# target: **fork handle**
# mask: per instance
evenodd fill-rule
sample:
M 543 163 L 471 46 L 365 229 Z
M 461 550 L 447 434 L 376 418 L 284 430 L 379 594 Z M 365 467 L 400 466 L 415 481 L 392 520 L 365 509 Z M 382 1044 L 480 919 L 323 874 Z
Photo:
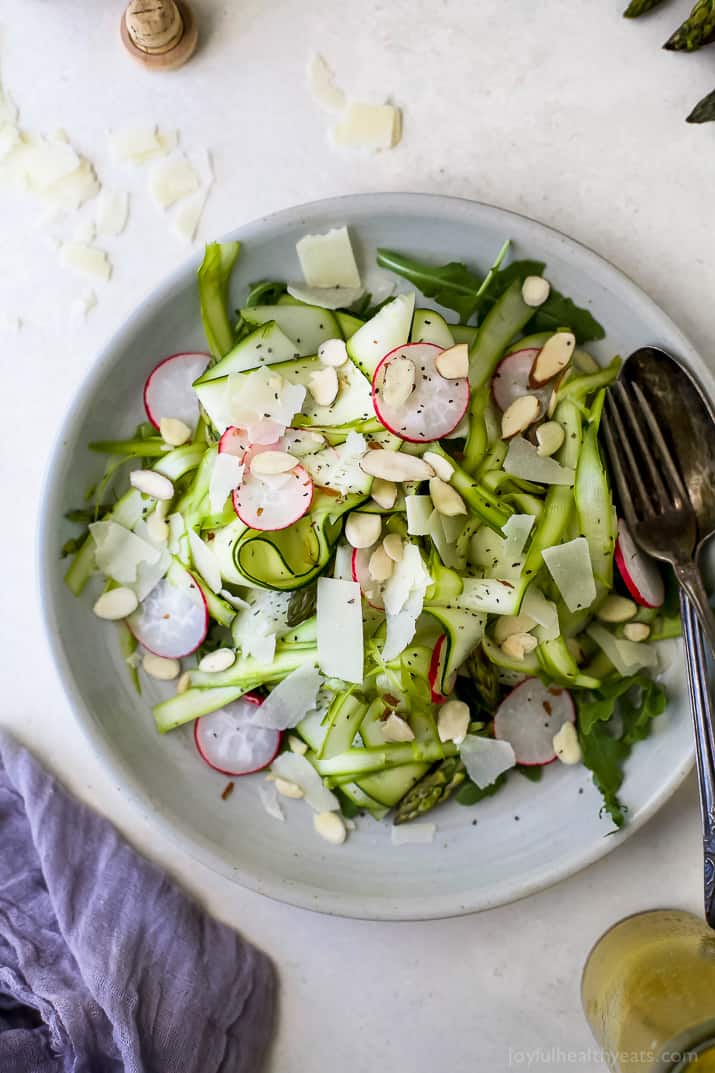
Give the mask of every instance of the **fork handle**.
M 703 844 L 704 905 L 706 918 L 710 927 L 715 928 L 715 725 L 711 701 L 702 631 L 692 605 L 685 593 L 681 592 L 681 610 L 689 689 L 693 714 L 697 759 L 697 768 L 702 820 Z
M 712 651 L 715 652 L 715 617 L 710 607 L 708 597 L 697 565 L 693 560 L 684 562 L 675 562 L 674 568 L 678 581 L 687 594 L 699 619 L 700 624 Z

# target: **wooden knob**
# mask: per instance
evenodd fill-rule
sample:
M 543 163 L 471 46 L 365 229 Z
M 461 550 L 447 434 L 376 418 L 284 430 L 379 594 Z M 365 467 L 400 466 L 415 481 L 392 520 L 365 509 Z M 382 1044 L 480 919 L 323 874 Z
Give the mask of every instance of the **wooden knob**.
M 183 0 L 131 0 L 122 17 L 121 26 L 122 40 L 129 54 L 149 70 L 170 70 L 181 66 L 192 56 L 197 44 L 198 36 L 196 23 L 190 8 Z

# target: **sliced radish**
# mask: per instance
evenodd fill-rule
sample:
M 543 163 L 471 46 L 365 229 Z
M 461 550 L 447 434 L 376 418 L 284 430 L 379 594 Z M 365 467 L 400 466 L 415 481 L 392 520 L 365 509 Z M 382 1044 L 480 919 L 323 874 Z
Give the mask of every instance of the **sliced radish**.
M 362 593 L 370 606 L 378 610 L 384 610 L 384 605 L 380 583 L 370 577 L 368 565 L 376 544 L 368 548 L 353 549 L 351 562 L 352 580 L 359 584 Z
M 529 378 L 534 362 L 539 353 L 539 348 L 527 348 L 508 355 L 499 363 L 493 375 L 491 384 L 493 399 L 503 413 L 516 399 L 525 395 L 534 395 L 540 402 L 541 414 L 545 413 L 552 390 L 552 384 L 539 388 L 529 388 Z
M 619 518 L 617 540 L 615 548 L 615 561 L 621 576 L 630 594 L 639 605 L 649 608 L 657 608 L 663 604 L 665 597 L 663 580 L 655 561 L 639 550 L 625 522 Z
M 494 721 L 494 732 L 497 739 L 509 742 L 513 749 L 518 763 L 529 766 L 544 765 L 556 760 L 553 738 L 565 722 L 575 723 L 575 707 L 570 692 L 560 687 L 546 685 L 537 678 L 527 678 L 513 689 L 498 707 Z
M 428 673 L 428 677 L 431 693 L 431 699 L 433 703 L 440 704 L 444 703 L 448 699 L 441 691 L 442 679 L 444 668 L 444 663 L 447 654 L 446 649 L 446 635 L 442 634 L 438 639 L 433 650 Z
M 206 601 L 196 581 L 189 572 L 178 566 L 173 566 L 168 576 L 160 581 L 127 621 L 132 633 L 144 648 L 158 656 L 177 659 L 190 654 L 202 644 L 208 631 L 209 617 Z
M 388 353 L 377 366 L 373 379 L 372 396 L 376 414 L 384 426 L 391 432 L 409 442 L 428 442 L 447 436 L 460 424 L 468 407 L 470 392 L 468 378 L 448 380 L 438 372 L 435 362 L 444 349 L 432 343 L 412 343 L 397 348 Z M 385 375 L 391 364 L 401 358 L 408 358 L 415 367 L 415 386 L 406 402 L 397 405 L 391 404 L 384 396 Z
M 247 430 L 234 426 L 229 426 L 224 432 L 219 440 L 218 449 L 218 453 L 227 453 L 242 459 L 250 445 Z
M 266 768 L 275 758 L 280 748 L 282 732 L 252 725 L 252 716 L 256 708 L 262 704 L 262 698 L 249 693 L 224 708 L 197 719 L 194 725 L 194 738 L 197 749 L 203 760 L 216 771 L 229 776 L 241 776 L 251 774 Z
M 155 428 L 159 429 L 161 418 L 172 418 L 181 420 L 191 428 L 195 427 L 199 414 L 199 403 L 192 384 L 204 371 L 210 360 L 209 354 L 195 352 L 173 354 L 162 360 L 152 371 L 146 381 L 144 389 L 144 405 L 149 420 Z
M 232 495 L 234 508 L 239 518 L 252 529 L 264 531 L 275 531 L 285 529 L 305 515 L 310 508 L 313 495 L 313 482 L 302 465 L 297 465 L 290 472 L 274 475 L 255 475 L 249 471 Z

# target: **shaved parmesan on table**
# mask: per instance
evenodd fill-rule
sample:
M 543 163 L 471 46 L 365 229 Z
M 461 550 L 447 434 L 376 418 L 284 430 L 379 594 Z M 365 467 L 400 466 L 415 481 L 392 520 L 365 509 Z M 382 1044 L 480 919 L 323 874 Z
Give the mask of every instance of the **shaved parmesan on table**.
M 338 678 L 348 682 L 359 683 L 363 682 L 363 667 L 364 661 L 362 607 L 360 587 L 355 581 L 321 577 L 317 584 L 317 644 L 320 669 L 326 676 Z
M 93 220 L 83 220 L 77 225 L 72 234 L 72 242 L 89 244 L 93 242 L 96 236 L 96 229 Z
M 468 734 L 460 746 L 460 755 L 470 778 L 478 788 L 483 789 L 493 784 L 500 775 L 515 766 L 516 758 L 513 747 L 507 742 Z
M 93 198 L 100 192 L 101 186 L 91 163 L 83 157 L 78 168 L 44 191 L 41 196 L 54 207 L 74 211 Z
M 95 560 L 99 569 L 108 577 L 121 584 L 128 584 L 137 581 L 137 570 L 141 563 L 156 564 L 160 558 L 160 551 L 146 540 L 142 539 L 116 522 L 109 520 L 90 524 L 89 528 L 95 547 Z
M 89 289 L 74 301 L 71 307 L 70 316 L 73 321 L 79 321 L 84 320 L 87 316 L 97 305 L 97 298 L 95 290 Z
M 271 771 L 273 775 L 301 787 L 304 793 L 305 800 L 316 813 L 338 811 L 340 807 L 337 797 L 325 787 L 321 777 L 305 757 L 293 752 L 284 752 L 275 758 L 271 766 Z
M 192 160 L 200 179 L 201 185 L 198 191 L 183 200 L 177 207 L 172 222 L 172 229 L 177 236 L 190 243 L 194 241 L 198 228 L 214 179 L 210 154 L 205 149 L 193 156 Z
M 391 105 L 377 105 L 353 101 L 349 101 L 342 117 L 332 129 L 332 141 L 337 147 L 361 149 L 376 151 L 392 148 L 399 142 L 401 135 L 401 112 Z
M 563 485 L 573 486 L 575 473 L 572 468 L 560 465 L 555 459 L 539 455 L 536 447 L 523 437 L 517 436 L 510 440 L 508 451 L 503 466 L 505 472 L 522 479 L 544 484 Z
M 596 598 L 597 594 L 588 543 L 585 537 L 579 537 L 568 542 L 542 550 L 542 556 L 545 564 L 568 609 L 573 612 L 589 607 Z
M 393 846 L 432 844 L 437 829 L 435 823 L 417 823 L 411 822 L 398 825 L 391 825 L 391 841 Z
M 61 180 L 74 172 L 79 168 L 81 161 L 79 156 L 72 146 L 63 141 L 49 141 L 45 139 L 38 139 L 27 145 L 24 156 L 23 165 L 30 185 L 33 190 L 40 192 L 47 190 Z
M 129 195 L 125 192 L 108 190 L 104 188 L 100 193 L 97 202 L 95 219 L 97 233 L 107 235 L 118 235 L 123 231 L 127 223 L 129 207 Z
M 222 586 L 222 580 L 218 560 L 209 545 L 205 543 L 193 529 L 188 528 L 188 537 L 191 554 L 195 568 L 212 591 L 217 594 Z
M 276 686 L 256 712 L 251 722 L 266 728 L 283 731 L 294 727 L 304 718 L 306 713 L 316 707 L 316 699 L 324 680 L 320 670 L 309 664 L 305 664 L 292 672 Z M 284 775 L 291 781 L 300 782 L 289 775 Z
M 328 111 L 340 112 L 345 108 L 347 101 L 345 93 L 336 85 L 334 73 L 322 56 L 316 53 L 309 60 L 307 73 L 310 92 L 316 102 Z
M 200 185 L 199 175 L 187 158 L 181 155 L 176 155 L 166 160 L 162 160 L 155 165 L 150 176 L 149 185 L 150 192 L 156 203 L 163 209 L 169 208 L 177 202 L 198 190 Z
M 361 287 L 361 281 L 347 228 L 344 226 L 320 235 L 306 235 L 297 242 L 296 249 L 306 283 L 312 287 Z
M 89 277 L 106 281 L 110 278 L 112 270 L 111 262 L 105 252 L 95 247 L 85 243 L 71 241 L 62 244 L 60 250 L 60 258 L 63 265 Z
M 113 157 L 116 161 L 124 161 L 140 164 L 156 157 L 165 155 L 172 151 L 178 143 L 178 133 L 174 131 L 164 132 L 158 131 L 156 126 L 137 126 L 120 129 L 109 134 L 110 149 Z

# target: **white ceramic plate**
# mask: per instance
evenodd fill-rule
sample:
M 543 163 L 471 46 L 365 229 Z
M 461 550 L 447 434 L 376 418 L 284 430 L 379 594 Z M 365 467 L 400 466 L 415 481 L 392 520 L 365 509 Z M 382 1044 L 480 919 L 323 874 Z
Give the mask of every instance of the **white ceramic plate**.
M 625 831 L 609 838 L 610 822 L 599 818 L 600 799 L 586 770 L 551 765 L 538 785 L 514 774 L 506 789 L 472 809 L 450 804 L 431 815 L 439 829 L 433 845 L 392 847 L 389 823 L 364 819 L 342 848 L 331 847 L 313 833 L 310 811 L 302 802 L 286 802 L 287 823 L 268 818 L 257 798 L 257 777 L 239 781 L 229 801 L 220 800 L 226 779 L 207 768 L 195 754 L 190 726 L 160 738 L 154 729 L 150 708 L 162 687 L 149 685 L 139 699 L 118 654 L 113 627 L 99 624 L 90 611 L 90 596 L 76 601 L 64 587 L 58 549 L 71 532 L 61 518 L 67 507 L 78 505 L 103 463 L 84 448 L 89 440 L 125 436 L 143 416 L 141 391 L 146 375 L 158 359 L 175 351 L 205 348 L 197 300 L 194 261 L 180 270 L 144 302 L 100 356 L 67 418 L 49 472 L 40 550 L 46 624 L 64 683 L 79 720 L 114 777 L 153 818 L 158 829 L 212 868 L 252 889 L 299 906 L 335 914 L 378 919 L 414 919 L 455 915 L 503 904 L 553 884 L 609 852 L 646 821 L 671 795 L 691 766 L 693 745 L 681 663 L 676 657 L 670 675 L 671 702 L 651 738 L 634 749 L 621 795 L 630 812 Z M 237 306 L 248 282 L 267 278 L 300 278 L 294 243 L 304 234 L 348 223 L 365 279 L 377 289 L 388 278 L 373 267 L 376 246 L 387 246 L 439 261 L 463 260 L 486 268 L 506 237 L 513 241 L 512 255 L 546 260 L 552 283 L 594 312 L 609 334 L 595 350 L 603 359 L 645 343 L 658 343 L 685 361 L 712 393 L 712 379 L 689 343 L 653 302 L 615 268 L 573 240 L 528 219 L 479 203 L 422 195 L 385 194 L 344 197 L 287 210 L 235 231 L 244 245 L 231 292 Z

